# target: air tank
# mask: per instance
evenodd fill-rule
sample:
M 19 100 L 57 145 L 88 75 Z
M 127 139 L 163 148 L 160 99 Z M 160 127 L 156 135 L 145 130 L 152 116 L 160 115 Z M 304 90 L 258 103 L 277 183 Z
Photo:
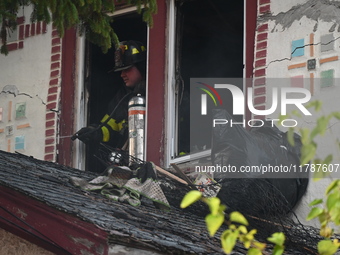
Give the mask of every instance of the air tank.
M 128 107 L 128 116 L 129 138 L 129 153 L 132 157 L 145 161 L 145 123 L 146 103 L 145 98 L 139 94 L 133 97 L 129 100 Z

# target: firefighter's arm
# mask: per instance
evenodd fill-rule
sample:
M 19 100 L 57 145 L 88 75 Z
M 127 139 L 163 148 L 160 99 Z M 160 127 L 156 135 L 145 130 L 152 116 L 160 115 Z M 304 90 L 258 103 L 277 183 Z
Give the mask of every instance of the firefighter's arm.
M 114 137 L 121 133 L 122 131 L 126 126 L 126 121 L 125 119 L 121 120 L 117 120 L 113 118 L 109 118 L 111 117 L 107 114 L 106 114 L 101 121 L 102 125 L 101 123 L 102 140 L 103 142 L 107 142 L 111 140 Z

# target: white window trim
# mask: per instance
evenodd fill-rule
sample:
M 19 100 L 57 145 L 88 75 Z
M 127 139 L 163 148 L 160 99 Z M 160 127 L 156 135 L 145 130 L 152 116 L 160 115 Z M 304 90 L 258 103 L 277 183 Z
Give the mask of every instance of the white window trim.
M 147 133 L 148 127 L 148 105 L 149 99 L 148 94 L 147 92 L 145 97 L 146 103 L 146 111 L 145 120 L 145 124 L 144 129 L 145 127 L 144 136 L 144 160 L 148 159 L 147 158 L 147 151 L 148 131 Z M 150 90 L 149 89 L 148 87 L 149 79 L 149 74 L 148 76 L 149 70 L 149 50 L 147 50 L 146 63 L 146 75 L 145 79 L 146 85 L 146 91 Z M 147 49 L 149 49 L 149 43 L 150 29 L 148 25 L 147 27 L 147 40 L 146 45 Z
M 86 43 L 85 36 L 79 36 L 77 44 L 78 51 L 77 58 L 77 85 L 75 103 L 75 111 L 76 111 L 75 115 L 76 117 L 74 126 L 75 130 L 78 130 L 86 125 L 87 111 L 87 105 L 89 96 L 85 88 L 84 81 L 85 83 L 85 61 L 86 63 L 85 54 L 85 45 Z M 74 141 L 74 151 L 75 151 L 73 159 L 73 166 L 78 169 L 85 170 L 86 160 L 86 151 L 85 144 L 78 139 Z
M 207 157 L 211 155 L 211 149 L 188 155 L 185 156 L 175 157 L 177 145 L 177 135 L 176 130 L 177 124 L 177 120 L 175 112 L 175 95 L 174 91 L 175 87 L 175 51 L 176 29 L 176 11 L 175 0 L 168 0 L 168 35 L 167 46 L 168 52 L 167 83 L 167 103 L 166 130 L 166 148 L 165 152 L 166 154 L 164 158 L 165 160 L 165 166 L 168 166 L 173 163 L 176 164 L 185 163 L 191 160 L 196 160 L 200 158 Z M 244 27 L 243 56 L 243 63 L 246 63 L 246 15 L 244 15 Z M 244 14 L 246 14 L 246 1 L 248 0 L 244 0 Z M 245 77 L 245 67 L 243 70 L 243 77 Z M 245 89 L 245 81 L 243 87 L 243 92 Z
M 131 13 L 137 12 L 137 7 L 135 6 L 129 6 L 131 7 L 127 7 L 114 11 L 114 13 L 108 13 L 108 16 L 112 16 L 117 17 Z M 144 8 L 144 5 L 141 5 L 141 8 Z
M 175 96 L 173 92 L 175 84 L 175 57 L 176 21 L 176 13 L 175 0 L 169 0 L 168 3 L 168 33 L 169 31 L 167 45 L 168 53 L 167 51 L 168 56 L 167 77 L 167 108 L 166 142 L 166 147 L 165 164 L 167 167 L 170 163 L 174 163 L 172 159 L 175 154 L 175 137 L 176 117 L 174 113 L 175 103 Z

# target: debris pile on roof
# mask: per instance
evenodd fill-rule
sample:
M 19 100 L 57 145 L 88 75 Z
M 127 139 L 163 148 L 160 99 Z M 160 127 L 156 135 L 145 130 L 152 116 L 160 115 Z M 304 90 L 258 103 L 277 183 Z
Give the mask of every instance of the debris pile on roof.
M 137 207 L 124 203 L 113 201 L 97 192 L 83 190 L 75 186 L 70 182 L 71 178 L 80 178 L 89 181 L 97 177 L 95 173 L 81 171 L 53 163 L 39 160 L 19 154 L 14 154 L 0 151 L 0 192 L 2 187 L 10 188 L 46 204 L 52 209 L 64 212 L 94 225 L 108 234 L 108 243 L 112 245 L 116 244 L 165 254 L 184 254 L 188 253 L 203 254 L 222 254 L 219 236 L 222 230 L 213 237 L 209 237 L 204 220 L 207 209 L 203 203 L 197 203 L 184 210 L 179 209 L 179 204 L 184 194 L 188 193 L 189 187 L 180 183 L 161 178 L 160 185 L 171 207 L 171 211 L 166 211 L 155 208 L 151 200 L 141 200 L 141 205 Z M 257 228 L 272 226 L 272 230 L 279 229 L 294 232 L 294 236 L 301 239 L 308 237 L 305 232 L 302 236 L 300 228 L 291 224 L 286 228 L 282 225 L 290 221 L 274 222 L 253 218 L 252 223 L 257 223 Z M 291 254 L 308 254 L 308 249 L 313 250 L 315 246 L 315 240 L 306 238 L 302 243 L 307 250 L 300 246 L 296 249 L 292 248 Z M 235 251 L 231 254 L 246 254 L 246 250 L 237 244 Z M 2 214 L 2 207 L 0 207 L 0 217 Z M 310 233 L 312 229 L 304 229 Z M 308 240 L 313 242 L 307 244 Z
M 221 254 L 220 242 L 218 235 L 213 238 L 209 237 L 203 217 L 184 212 L 178 208 L 172 207 L 170 211 L 156 209 L 153 204 L 143 203 L 138 208 L 128 204 L 112 201 L 99 193 L 84 191 L 70 183 L 70 177 L 76 177 L 91 180 L 97 176 L 93 173 L 81 171 L 53 163 L 39 160 L 19 154 L 14 154 L 0 151 L 0 185 L 14 190 L 45 203 L 55 209 L 77 217 L 96 226 L 109 234 L 108 240 L 109 244 L 117 244 L 168 254 L 190 253 L 205 254 Z M 5 215 L 0 207 L 0 216 Z M 240 246 L 239 251 L 245 251 Z M 235 252 L 234 254 L 244 254 Z
M 170 209 L 170 206 L 159 184 L 159 183 L 154 166 L 151 162 L 146 162 L 142 164 L 139 164 L 137 168 L 133 170 L 126 166 L 112 166 L 107 168 L 105 175 L 101 175 L 92 180 L 88 181 L 84 179 L 75 177 L 71 177 L 71 181 L 74 185 L 79 187 L 84 190 L 90 191 L 91 190 L 99 190 L 101 194 L 106 196 L 107 198 L 122 202 L 126 202 L 133 206 L 140 206 L 142 196 L 147 198 L 153 201 L 157 207 Z

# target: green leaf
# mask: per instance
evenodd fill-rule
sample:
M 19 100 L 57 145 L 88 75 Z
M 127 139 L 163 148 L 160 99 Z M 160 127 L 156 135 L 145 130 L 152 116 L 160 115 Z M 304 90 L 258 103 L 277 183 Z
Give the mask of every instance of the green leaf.
M 184 197 L 181 202 L 180 206 L 181 208 L 185 208 L 199 200 L 202 196 L 202 193 L 196 190 L 194 190 L 189 192 L 184 196 Z
M 314 206 L 318 204 L 321 204 L 323 201 L 323 199 L 316 199 L 312 201 L 309 205 L 310 206 Z
M 301 165 L 305 165 L 306 164 L 310 161 L 312 160 L 315 155 L 316 151 L 316 145 L 313 143 L 305 145 L 304 145 L 301 150 Z
M 316 112 L 320 111 L 322 106 L 322 102 L 318 100 L 314 101 L 316 102 L 315 107 Z
M 315 208 L 312 208 L 306 219 L 309 220 L 313 219 L 317 217 L 321 214 L 323 213 L 323 209 L 318 207 L 313 207 Z
M 317 127 L 321 135 L 323 135 L 327 129 L 329 121 L 329 117 L 327 116 L 324 116 L 320 117 L 317 121 Z
M 242 224 L 246 226 L 248 226 L 248 222 L 247 219 L 239 212 L 235 211 L 230 214 L 230 221 Z
M 243 234 L 247 234 L 248 233 L 247 229 L 244 225 L 240 225 L 238 228 L 239 231 Z
M 339 194 L 340 193 L 336 192 L 334 193 L 333 193 L 329 195 L 328 196 L 326 204 L 327 206 L 328 211 L 332 210 L 332 209 L 336 204 L 339 200 Z
M 220 199 L 216 197 L 212 197 L 212 198 L 207 199 L 207 201 L 206 201 L 209 207 L 211 214 L 216 215 L 218 214 L 220 210 L 219 211 L 220 207 Z
M 283 245 L 285 241 L 285 235 L 281 232 L 275 232 L 277 233 L 273 233 L 271 237 L 267 238 L 267 240 L 277 245 L 282 246 L 283 246 Z
M 323 240 L 318 243 L 318 249 L 319 255 L 332 255 L 336 253 L 338 248 L 338 245 L 334 244 L 331 240 Z
M 224 205 L 220 205 L 219 212 L 222 213 L 226 210 L 227 210 L 227 207 Z
M 289 117 L 286 115 L 280 115 L 279 118 L 279 122 L 282 123 L 282 121 L 283 121 Z
M 205 218 L 206 223 L 210 236 L 214 236 L 217 231 L 223 223 L 224 221 L 224 214 L 218 214 L 216 215 L 208 214 Z
M 327 162 L 332 161 L 332 155 L 328 155 L 325 160 L 317 159 L 319 158 L 314 159 L 312 163 L 315 165 L 318 165 L 318 170 L 313 173 L 313 180 L 316 181 L 320 180 L 321 179 L 325 178 L 330 175 L 329 166 Z
M 265 249 L 266 245 L 265 243 L 261 243 L 261 242 L 254 241 L 253 244 L 254 246 L 260 250 L 261 250 Z
M 272 255 L 282 255 L 284 251 L 284 247 L 282 246 L 276 245 L 273 250 L 273 251 Z
M 340 120 L 340 112 L 333 112 L 332 114 L 336 119 Z
M 219 213 L 223 213 L 227 208 L 224 204 L 221 204 L 219 207 Z
M 314 107 L 314 108 L 316 112 L 320 111 L 322 106 L 322 102 L 318 100 L 313 101 L 309 102 L 306 106 L 306 108 L 310 108 Z
M 310 138 L 310 133 L 309 129 L 305 128 L 301 128 L 303 129 L 300 129 L 301 139 L 301 141 L 303 145 L 308 144 L 309 144 Z
M 340 225 L 340 202 L 337 202 L 330 211 L 329 214 L 331 218 L 331 219 L 334 223 L 336 225 Z
M 222 249 L 223 247 L 224 252 L 228 254 L 232 252 L 236 243 L 237 239 L 239 233 L 237 231 L 233 232 L 227 230 L 222 234 L 221 239 Z
M 256 248 L 250 248 L 247 253 L 247 255 L 262 255 L 262 254 L 261 250 L 260 250 Z
M 243 236 L 243 239 L 246 241 L 252 242 L 254 240 L 254 236 L 257 232 L 257 230 L 255 229 L 252 230 L 247 233 L 247 234 Z M 248 248 L 250 247 L 245 247 Z
M 318 217 L 321 227 L 325 227 L 328 223 L 328 215 L 324 213 L 323 213 L 318 216 Z
M 229 229 L 234 230 L 238 229 L 237 228 L 234 224 L 230 224 L 229 227 Z
M 330 154 L 323 160 L 323 164 L 327 164 L 327 165 L 331 163 L 333 159 L 333 155 L 331 154 Z
M 309 137 L 309 139 L 313 140 L 317 135 L 321 133 L 320 130 L 321 129 L 317 126 L 313 128 Z
M 327 188 L 326 191 L 326 195 L 327 195 L 332 191 L 338 186 L 339 180 L 337 180 L 333 181 Z
M 319 171 L 315 171 L 313 174 L 313 181 L 317 181 L 327 177 L 329 174 L 330 176 L 330 173 L 326 171 L 327 172 Z
M 240 241 L 243 242 L 244 247 L 247 249 L 249 249 L 251 245 L 252 244 L 250 240 L 243 239 L 245 238 L 241 236 L 240 237 Z

